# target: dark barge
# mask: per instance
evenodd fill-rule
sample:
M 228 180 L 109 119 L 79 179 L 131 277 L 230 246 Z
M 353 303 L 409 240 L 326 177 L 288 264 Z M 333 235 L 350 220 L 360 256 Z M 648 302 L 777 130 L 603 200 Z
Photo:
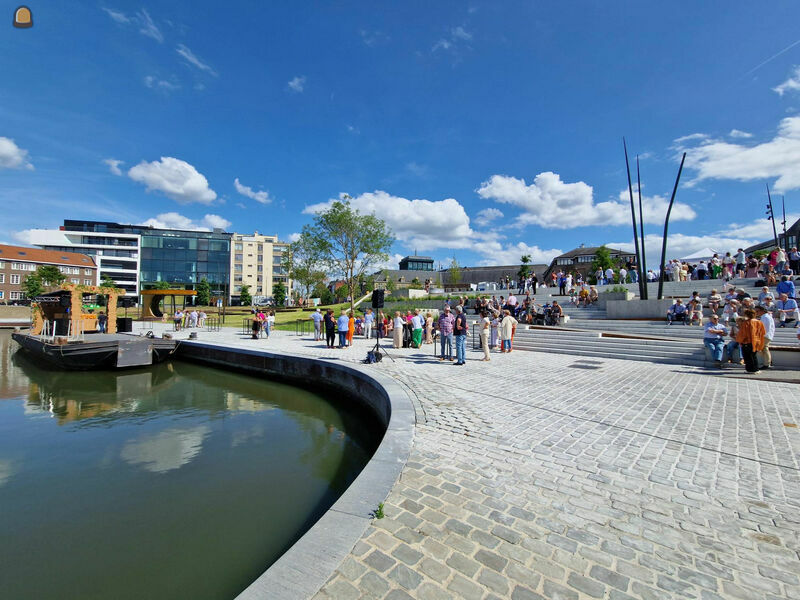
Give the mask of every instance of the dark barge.
M 12 337 L 32 359 L 63 370 L 87 370 L 150 366 L 166 359 L 176 350 L 176 340 L 153 338 L 121 334 L 102 334 L 88 335 L 83 339 L 72 340 L 65 338 L 25 334 L 14 331 Z

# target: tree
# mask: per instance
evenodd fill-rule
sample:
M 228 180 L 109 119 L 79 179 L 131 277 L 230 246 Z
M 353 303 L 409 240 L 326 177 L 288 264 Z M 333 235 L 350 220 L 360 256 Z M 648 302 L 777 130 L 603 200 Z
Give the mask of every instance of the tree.
M 324 283 L 317 284 L 312 292 L 312 297 L 319 298 L 322 305 L 326 305 L 333 304 L 335 299 L 333 295 L 328 288 Z
M 56 266 L 40 266 L 32 273 L 25 277 L 22 283 L 22 288 L 27 298 L 32 299 L 44 293 L 46 288 L 58 286 L 64 282 L 66 278 L 62 272 Z
M 310 235 L 304 232 L 299 239 L 290 244 L 283 257 L 282 266 L 291 279 L 302 287 L 305 293 L 305 297 L 309 296 L 311 290 L 319 283 L 324 282 L 326 275 L 323 266 L 323 257 L 320 246 Z
M 614 262 L 611 258 L 609 250 L 604 246 L 600 246 L 597 250 L 591 267 L 594 272 L 599 268 L 601 268 L 605 271 L 606 269 L 614 267 Z
M 414 277 L 411 282 L 409 286 L 410 289 L 422 289 L 422 284 L 418 277 Z
M 206 278 L 202 278 L 200 282 L 198 283 L 196 291 L 197 292 L 196 296 L 197 304 L 201 306 L 209 306 L 211 299 L 210 297 L 211 287 L 209 283 Z
M 287 291 L 286 286 L 280 281 L 273 286 L 273 298 L 276 306 L 284 306 L 286 298 Z
M 249 291 L 251 286 L 245 284 L 241 286 L 240 297 L 240 303 L 243 305 L 250 305 L 252 302 L 252 298 Z
M 388 251 L 394 241 L 394 236 L 384 221 L 371 214 L 362 214 L 348 203 L 350 197 L 345 195 L 341 201 L 336 201 L 326 210 L 315 215 L 313 224 L 304 226 L 302 234 L 308 236 L 317 247 L 323 263 L 336 275 L 343 278 L 350 300 L 351 310 L 354 310 L 355 296 L 359 278 L 377 263 L 388 260 Z
M 386 286 L 386 289 L 391 292 L 395 290 L 395 283 L 386 269 L 383 269 L 382 272 Z
M 159 281 L 154 285 L 154 289 L 163 290 L 171 289 L 171 284 L 170 286 L 169 282 L 163 281 Z
M 518 272 L 518 279 L 521 281 L 525 280 L 530 275 L 531 269 L 530 262 L 531 264 L 531 256 L 526 254 L 521 257 L 521 262 L 522 264 Z
M 461 282 L 461 270 L 458 263 L 456 258 L 453 256 L 448 272 L 449 276 L 449 280 L 451 284 L 456 285 Z

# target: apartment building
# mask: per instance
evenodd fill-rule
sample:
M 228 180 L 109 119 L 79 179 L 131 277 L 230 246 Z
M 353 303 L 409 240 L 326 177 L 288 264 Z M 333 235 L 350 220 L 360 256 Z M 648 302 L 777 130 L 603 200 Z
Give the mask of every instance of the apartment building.
M 278 240 L 278 236 L 266 236 L 256 232 L 252 234 L 232 234 L 230 261 L 230 280 L 231 300 L 238 300 L 240 296 L 243 285 L 248 285 L 250 294 L 256 302 L 261 299 L 272 299 L 274 285 L 281 282 L 287 287 L 287 298 L 290 294 L 292 283 L 282 265 L 285 253 L 289 244 Z
M 141 236 L 134 228 L 121 226 L 114 223 L 106 223 L 65 220 L 63 226 L 56 230 L 48 230 L 38 229 L 32 230 L 30 240 L 33 245 L 46 250 L 61 252 L 77 252 L 93 257 L 98 271 L 98 281 L 106 276 L 112 279 L 118 287 L 126 290 L 126 295 L 137 296 L 139 292 L 139 283 Z
M 95 262 L 90 256 L 83 254 L 6 245 L 0 245 L 0 303 L 9 303 L 25 300 L 25 294 L 22 287 L 22 283 L 27 275 L 33 272 L 40 266 L 56 266 L 66 277 L 66 282 L 83 285 L 96 285 L 98 280 L 97 269 Z

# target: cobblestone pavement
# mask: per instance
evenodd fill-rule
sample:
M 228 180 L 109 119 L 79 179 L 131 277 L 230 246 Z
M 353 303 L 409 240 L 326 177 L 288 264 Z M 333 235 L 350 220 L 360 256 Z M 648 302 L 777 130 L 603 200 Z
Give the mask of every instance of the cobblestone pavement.
M 410 459 L 385 504 L 385 518 L 375 521 L 314 599 L 438 599 L 442 598 L 539 600 L 696 598 L 702 600 L 800 598 L 800 427 L 800 403 L 797 385 L 722 378 L 694 368 L 527 352 L 494 355 L 490 363 L 478 362 L 479 353 L 468 350 L 468 364 L 458 369 L 434 359 L 429 346 L 423 350 L 397 350 L 375 368 L 403 383 L 416 399 L 417 429 Z M 268 342 L 233 339 L 228 343 L 340 360 L 359 360 L 368 344 L 359 340 L 353 350 L 329 350 L 309 340 L 281 333 Z

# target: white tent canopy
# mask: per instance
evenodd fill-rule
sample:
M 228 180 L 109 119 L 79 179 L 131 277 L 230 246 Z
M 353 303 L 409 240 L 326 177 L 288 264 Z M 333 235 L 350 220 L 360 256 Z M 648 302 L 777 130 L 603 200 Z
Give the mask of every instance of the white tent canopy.
M 709 248 L 704 248 L 697 251 L 692 254 L 679 259 L 683 262 L 691 263 L 695 263 L 701 260 L 705 260 L 707 263 L 715 253 L 723 257 L 724 253 L 720 253 L 716 251 Z

